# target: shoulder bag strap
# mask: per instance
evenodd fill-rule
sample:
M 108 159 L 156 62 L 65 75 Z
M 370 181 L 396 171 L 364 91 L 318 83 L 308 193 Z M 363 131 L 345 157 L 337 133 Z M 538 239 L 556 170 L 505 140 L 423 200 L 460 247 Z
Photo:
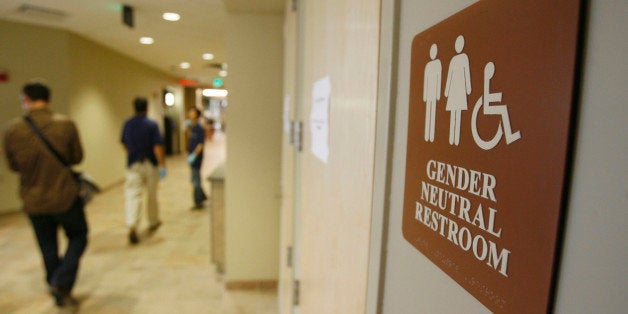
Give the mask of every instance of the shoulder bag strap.
M 72 171 L 71 166 L 51 144 L 46 138 L 41 131 L 34 122 L 29 116 L 24 116 L 24 120 L 28 123 L 33 130 L 43 142 L 45 145 L 54 156 L 65 166 Z

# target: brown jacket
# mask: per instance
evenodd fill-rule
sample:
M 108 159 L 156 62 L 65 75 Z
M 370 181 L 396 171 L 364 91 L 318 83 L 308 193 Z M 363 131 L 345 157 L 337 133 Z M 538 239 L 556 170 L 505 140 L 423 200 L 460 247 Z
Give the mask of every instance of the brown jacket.
M 10 168 L 20 174 L 20 193 L 26 213 L 57 213 L 67 211 L 76 199 L 78 192 L 78 185 L 73 178 L 71 173 L 48 149 L 42 141 L 21 116 L 13 120 L 6 129 L 4 141 L 4 149 Z M 55 149 L 71 164 L 77 164 L 83 159 L 83 153 L 76 126 L 69 118 L 60 114 L 54 113 L 47 109 L 31 111 L 29 115 Z

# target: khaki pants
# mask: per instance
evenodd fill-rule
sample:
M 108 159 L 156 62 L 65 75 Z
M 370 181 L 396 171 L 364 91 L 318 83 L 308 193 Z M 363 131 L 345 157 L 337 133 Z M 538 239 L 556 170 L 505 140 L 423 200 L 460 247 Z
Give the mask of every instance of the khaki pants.
M 157 186 L 159 178 L 159 172 L 158 167 L 154 166 L 150 161 L 135 162 L 127 169 L 125 185 L 125 194 L 126 200 L 125 204 L 126 218 L 126 225 L 130 228 L 137 228 L 139 224 L 139 220 L 142 206 L 143 192 L 145 192 L 147 202 L 146 207 L 149 226 L 156 225 L 159 221 L 159 216 L 157 200 Z

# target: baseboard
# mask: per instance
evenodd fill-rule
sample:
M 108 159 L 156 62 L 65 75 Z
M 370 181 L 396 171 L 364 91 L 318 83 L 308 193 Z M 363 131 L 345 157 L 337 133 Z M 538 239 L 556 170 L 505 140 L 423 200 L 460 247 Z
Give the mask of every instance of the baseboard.
M 231 290 L 270 290 L 277 289 L 278 285 L 278 280 L 252 280 L 250 281 L 229 281 L 225 283 L 226 289 Z

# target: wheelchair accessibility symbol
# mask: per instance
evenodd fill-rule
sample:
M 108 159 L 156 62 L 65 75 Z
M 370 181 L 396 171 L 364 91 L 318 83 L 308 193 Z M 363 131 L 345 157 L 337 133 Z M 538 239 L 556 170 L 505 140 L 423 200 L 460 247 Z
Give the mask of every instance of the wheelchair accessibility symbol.
M 493 62 L 489 62 L 484 66 L 483 85 L 483 93 L 475 103 L 471 118 L 471 130 L 474 141 L 482 149 L 489 150 L 497 146 L 503 137 L 508 145 L 521 138 L 521 131 L 512 132 L 508 108 L 507 104 L 501 104 L 502 92 L 492 93 L 490 87 L 490 82 L 495 73 L 495 66 Z M 450 113 L 449 144 L 459 146 L 460 138 L 462 112 L 467 110 L 467 98 L 471 93 L 471 79 L 468 55 L 463 51 L 465 41 L 463 36 L 459 35 L 455 42 L 455 50 L 457 54 L 450 60 L 445 86 L 444 95 L 447 99 L 446 108 Z M 440 61 L 437 57 L 438 49 L 437 44 L 432 44 L 430 48 L 430 61 L 425 65 L 423 91 L 423 100 L 426 104 L 425 134 L 424 135 L 425 141 L 434 142 L 436 105 L 440 99 L 442 68 Z M 491 139 L 486 140 L 481 137 L 477 129 L 478 119 L 486 115 L 501 115 L 501 121 L 494 135 Z
M 472 114 L 471 127 L 473 138 L 477 145 L 484 150 L 489 150 L 495 147 L 504 135 L 507 145 L 521 138 L 520 131 L 512 132 L 511 128 L 509 115 L 507 105 L 491 105 L 491 103 L 497 102 L 501 102 L 502 93 L 490 93 L 490 81 L 495 72 L 495 67 L 493 63 L 489 61 L 484 68 L 484 87 L 483 96 L 481 96 L 475 104 Z M 487 141 L 483 140 L 478 133 L 477 126 L 478 113 L 481 107 L 483 110 L 483 115 L 501 115 L 501 122 L 493 138 Z

